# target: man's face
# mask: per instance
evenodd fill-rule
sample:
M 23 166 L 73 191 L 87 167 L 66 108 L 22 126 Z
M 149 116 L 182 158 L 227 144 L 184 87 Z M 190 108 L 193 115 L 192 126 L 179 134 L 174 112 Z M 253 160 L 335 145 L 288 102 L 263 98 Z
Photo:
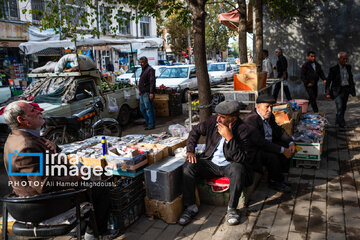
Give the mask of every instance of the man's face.
M 232 115 L 218 114 L 217 116 L 217 120 L 216 120 L 217 122 L 222 124 L 228 127 L 229 127 L 229 124 L 235 122 L 236 118 L 233 116 Z
M 141 59 L 140 62 L 141 67 L 144 68 L 146 66 L 147 62 L 146 60 Z
M 282 55 L 281 54 L 281 51 L 275 51 L 275 55 L 278 56 Z
M 341 56 L 338 60 L 339 64 L 342 66 L 344 66 L 347 62 L 348 58 L 346 54 L 345 55 L 341 55 Z
M 262 54 L 262 59 L 266 59 L 264 58 L 268 57 L 266 53 L 264 51 Z
M 256 105 L 257 112 L 265 119 L 269 119 L 272 113 L 272 108 L 273 104 L 269 103 L 260 103 Z
M 18 116 L 17 119 L 20 124 L 20 128 L 32 129 L 35 130 L 40 128 L 45 122 L 42 116 L 42 115 L 41 111 L 35 109 L 34 106 L 30 105 L 31 104 L 21 102 L 19 105 L 23 110 L 24 108 L 25 114 L 22 116 Z
M 316 58 L 315 54 L 312 53 L 307 57 L 310 62 L 314 62 Z

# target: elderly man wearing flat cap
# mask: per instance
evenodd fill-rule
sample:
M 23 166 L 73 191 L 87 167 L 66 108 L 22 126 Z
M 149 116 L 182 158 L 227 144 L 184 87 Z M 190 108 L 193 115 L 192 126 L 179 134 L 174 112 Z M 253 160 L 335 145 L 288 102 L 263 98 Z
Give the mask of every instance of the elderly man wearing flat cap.
M 295 152 L 295 145 L 292 141 L 292 139 L 286 132 L 286 131 L 275 122 L 275 117 L 272 113 L 272 107 L 275 102 L 274 98 L 272 96 L 262 95 L 257 98 L 256 107 L 244 120 L 245 123 L 256 128 L 265 141 L 257 154 L 257 158 L 260 162 L 261 165 L 265 165 L 268 171 L 269 183 L 269 187 L 282 192 L 290 192 L 291 190 L 288 185 L 290 185 L 288 182 L 284 181 L 284 177 L 281 171 L 283 169 L 287 169 L 289 165 L 289 159 Z
M 251 130 L 239 117 L 240 103 L 236 101 L 224 101 L 217 105 L 215 109 L 217 116 L 212 116 L 207 120 L 194 127 L 190 133 L 187 143 L 187 154 L 186 161 L 183 167 L 183 199 L 185 210 L 179 220 L 179 224 L 184 225 L 190 222 L 192 218 L 197 214 L 199 208 L 195 204 L 195 192 L 196 178 L 201 178 L 208 179 L 225 176 L 230 179 L 230 197 L 227 212 L 227 221 L 229 225 L 235 225 L 239 223 L 240 217 L 236 209 L 242 189 L 252 183 L 251 161 L 251 157 L 256 152 L 249 140 L 249 135 L 251 135 Z M 204 153 L 198 156 L 195 155 L 195 148 L 200 136 L 206 136 L 206 145 Z

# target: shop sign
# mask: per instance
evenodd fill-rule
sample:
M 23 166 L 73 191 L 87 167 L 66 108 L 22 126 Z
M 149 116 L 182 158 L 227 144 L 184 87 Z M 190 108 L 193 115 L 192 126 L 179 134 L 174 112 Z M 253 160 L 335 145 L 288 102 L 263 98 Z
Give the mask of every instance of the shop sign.
M 26 24 L 19 23 L 3 22 L 0 21 L 0 30 L 1 28 L 0 35 L 0 40 L 13 41 L 28 41 L 29 37 L 28 28 Z

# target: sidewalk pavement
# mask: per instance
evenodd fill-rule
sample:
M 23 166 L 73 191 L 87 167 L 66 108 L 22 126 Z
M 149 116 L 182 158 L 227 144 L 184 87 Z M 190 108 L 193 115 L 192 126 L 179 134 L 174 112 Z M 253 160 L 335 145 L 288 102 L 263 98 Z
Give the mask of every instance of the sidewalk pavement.
M 292 183 L 292 194 L 283 194 L 267 188 L 266 183 L 261 183 L 251 199 L 250 206 L 246 209 L 242 208 L 241 223 L 236 226 L 228 226 L 225 222 L 226 207 L 220 207 L 201 204 L 199 213 L 191 223 L 184 227 L 177 224 L 169 225 L 159 219 L 151 219 L 143 216 L 116 239 L 153 240 L 184 239 L 188 240 L 221 239 L 287 239 L 291 240 L 302 239 L 359 239 L 360 233 L 360 210 L 359 206 L 360 184 L 360 102 L 353 100 L 349 101 L 346 119 L 348 127 L 345 131 L 340 131 L 334 126 L 335 120 L 335 105 L 333 101 L 319 101 L 319 110 L 325 113 L 330 122 L 326 130 L 326 134 L 320 169 L 291 168 L 287 179 Z M 57 239 L 70 239 L 62 237 Z

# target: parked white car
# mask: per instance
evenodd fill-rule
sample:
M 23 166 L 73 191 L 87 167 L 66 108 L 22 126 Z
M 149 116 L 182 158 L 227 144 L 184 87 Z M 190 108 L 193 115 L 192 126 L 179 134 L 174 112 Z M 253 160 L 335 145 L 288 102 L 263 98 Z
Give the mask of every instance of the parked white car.
M 135 65 L 137 66 L 130 68 L 125 72 L 127 73 L 121 74 L 121 75 L 117 77 L 115 81 L 118 82 L 127 82 L 129 83 L 131 78 L 134 76 L 134 69 L 135 67 L 135 71 L 138 71 L 136 70 L 141 69 L 141 66 L 139 65 Z
M 182 98 L 185 102 L 187 96 L 186 95 L 187 90 L 192 89 L 197 89 L 197 79 L 195 69 L 195 65 L 178 65 L 176 66 L 167 66 L 166 68 L 162 73 L 156 80 L 156 86 L 157 88 L 163 85 L 163 86 L 176 89 L 182 94 Z
M 2 86 L 2 84 L 0 80 L 0 104 L 5 102 L 8 101 L 11 97 L 11 91 L 9 86 Z
M 132 75 L 129 81 L 130 85 L 131 84 L 137 85 L 139 81 L 140 76 L 142 72 L 142 68 L 138 68 L 135 73 L 135 74 Z M 168 66 L 162 65 L 158 65 L 154 66 L 150 66 L 155 70 L 155 77 L 157 78 L 167 67 Z
M 229 81 L 232 81 L 234 73 L 230 64 L 231 63 L 225 62 L 221 62 L 217 63 L 212 63 L 208 64 L 208 71 L 210 78 L 210 80 L 212 84 L 217 83 Z

